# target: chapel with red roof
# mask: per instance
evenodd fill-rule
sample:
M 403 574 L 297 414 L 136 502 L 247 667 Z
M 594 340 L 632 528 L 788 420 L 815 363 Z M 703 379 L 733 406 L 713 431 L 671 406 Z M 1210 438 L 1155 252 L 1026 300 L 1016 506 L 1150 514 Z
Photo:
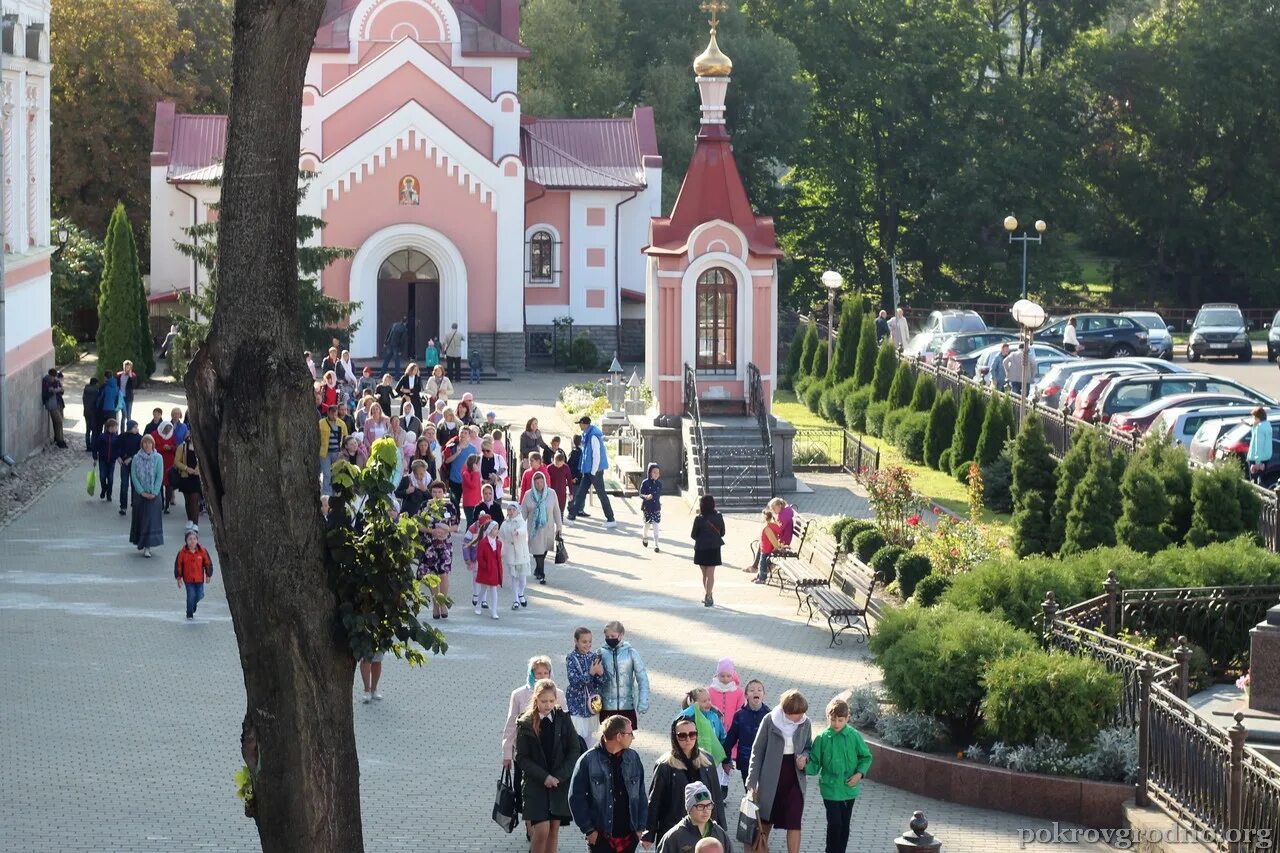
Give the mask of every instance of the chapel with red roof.
M 530 54 L 519 42 L 521 0 L 329 0 L 311 54 L 304 91 L 299 167 L 314 173 L 300 210 L 324 220 L 323 244 L 354 249 L 354 257 L 334 263 L 322 273 L 321 286 L 332 297 L 361 302 L 360 325 L 349 344 L 354 359 L 375 358 L 392 323 L 408 317 L 410 357 L 421 359 L 427 342 L 456 323 L 465 338 L 464 353 L 481 346 L 486 363 L 501 370 L 520 369 L 549 354 L 554 321 L 571 316 L 573 336 L 590 335 L 606 359 L 612 351 L 633 362 L 644 358 L 648 223 L 661 213 L 661 169 L 652 108 L 640 106 L 624 118 L 542 118 L 522 114 L 518 83 L 520 61 Z M 203 272 L 174 248 L 188 226 L 213 220 L 226 138 L 225 116 L 180 114 L 171 101 L 156 104 L 151 170 L 151 301 L 161 305 L 203 283 Z

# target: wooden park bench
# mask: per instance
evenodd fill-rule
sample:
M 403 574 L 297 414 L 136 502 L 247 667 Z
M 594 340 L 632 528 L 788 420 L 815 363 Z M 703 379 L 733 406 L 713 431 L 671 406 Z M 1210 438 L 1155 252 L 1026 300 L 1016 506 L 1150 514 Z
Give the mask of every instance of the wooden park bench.
M 830 586 L 815 586 L 806 590 L 809 609 L 808 625 L 816 613 L 825 617 L 831 634 L 829 648 L 842 644 L 841 635 L 846 631 L 855 631 L 858 642 L 865 642 L 870 632 L 868 613 L 872 606 L 872 596 L 878 580 L 874 575 L 867 579 L 856 573 L 850 565 L 836 567 L 833 573 Z
M 813 588 L 830 586 L 842 555 L 839 547 L 833 537 L 815 534 L 806 538 L 804 552 L 794 557 L 775 559 L 773 565 L 774 573 L 777 578 L 780 594 L 788 589 L 794 590 L 797 600 L 797 613 L 801 611 L 806 593 Z

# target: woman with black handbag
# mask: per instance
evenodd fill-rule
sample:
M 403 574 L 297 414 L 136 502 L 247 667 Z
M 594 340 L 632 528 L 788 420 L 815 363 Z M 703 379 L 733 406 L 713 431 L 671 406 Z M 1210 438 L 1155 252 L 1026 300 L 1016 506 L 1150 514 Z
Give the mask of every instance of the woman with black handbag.
M 558 849 L 559 828 L 570 823 L 569 784 L 575 764 L 582 751 L 582 742 L 566 712 L 557 707 L 557 687 L 550 679 L 542 679 L 535 684 L 528 711 L 518 719 L 514 759 L 523 776 L 523 813 L 530 827 L 531 853 L 555 853 Z

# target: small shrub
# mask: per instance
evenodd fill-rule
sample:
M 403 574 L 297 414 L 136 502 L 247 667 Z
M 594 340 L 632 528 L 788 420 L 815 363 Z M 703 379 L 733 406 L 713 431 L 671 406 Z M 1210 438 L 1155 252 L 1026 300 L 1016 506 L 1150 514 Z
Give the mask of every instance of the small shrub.
M 859 728 L 866 729 L 875 728 L 881 716 L 880 699 L 878 693 L 870 687 L 862 686 L 851 691 L 848 701 L 851 715 L 850 719 L 853 725 Z
M 1088 778 L 1104 781 L 1129 782 L 1136 780 L 1138 769 L 1138 747 L 1136 730 L 1128 727 L 1112 727 L 1101 730 L 1095 735 L 1091 751 L 1084 756 L 1085 761 L 1083 765 L 1084 775 Z
M 927 412 L 932 406 L 937 393 L 937 387 L 935 379 L 926 373 L 918 377 L 913 393 L 910 408 L 916 411 Z
M 1042 734 L 1063 741 L 1072 749 L 1082 749 L 1114 714 L 1119 704 L 1121 685 L 1119 677 L 1107 671 L 1104 664 L 1091 658 L 1036 649 L 992 662 L 985 671 L 986 694 L 982 707 L 987 726 L 994 736 L 1008 742 L 1029 743 Z
M 81 348 L 77 339 L 58 325 L 52 325 L 52 334 L 54 345 L 55 361 L 57 365 L 64 366 L 79 360 Z
M 944 472 L 951 472 L 953 468 L 953 456 L 952 449 L 948 447 L 942 451 L 939 457 L 938 464 L 938 469 Z
M 599 349 L 589 337 L 582 335 L 573 341 L 570 354 L 573 365 L 580 370 L 590 370 L 595 369 L 600 360 Z
M 844 414 L 845 420 L 844 424 L 847 428 L 856 432 L 865 432 L 866 426 L 866 414 L 871 401 L 872 389 L 868 386 L 860 388 L 844 397 Z
M 868 646 L 874 657 L 882 655 L 904 638 L 914 632 L 927 614 L 922 608 L 908 606 L 901 608 L 892 608 L 886 611 L 873 627 L 872 635 L 868 642 Z
M 914 594 L 921 580 L 931 575 L 932 567 L 930 559 L 925 554 L 910 552 L 900 556 L 895 565 L 895 571 L 901 594 L 908 598 Z
M 806 407 L 815 415 L 820 414 L 820 404 L 821 396 L 825 388 L 822 380 L 814 378 L 805 390 L 803 399 Z
M 895 439 L 898 428 L 905 420 L 913 414 L 914 410 L 910 409 L 889 410 L 884 417 L 880 437 L 884 440 L 891 443 L 896 443 Z
M 1170 542 L 1166 530 L 1171 507 L 1162 482 L 1150 461 L 1144 458 L 1134 460 L 1128 467 L 1120 484 L 1120 491 L 1122 498 L 1122 515 L 1116 523 L 1116 540 L 1142 553 L 1153 554 L 1169 546 Z
M 1261 504 L 1254 491 L 1242 477 L 1238 464 L 1218 464 L 1209 470 L 1199 469 L 1193 474 L 1191 494 L 1192 515 L 1190 528 L 1186 537 L 1187 543 L 1196 546 L 1228 541 L 1244 534 L 1252 534 L 1256 531 Z
M 1009 452 L 1003 452 L 992 462 L 980 467 L 985 488 L 982 505 L 995 512 L 1002 513 L 1011 513 L 1013 508 L 1010 490 L 1012 479 L 1012 461 Z
M 793 392 L 798 403 L 804 404 L 805 395 L 809 386 L 813 380 L 807 375 L 801 373 L 793 382 Z
M 870 567 L 883 583 L 888 584 L 896 580 L 896 566 L 899 559 L 907 553 L 906 549 L 895 545 L 887 545 L 874 553 L 869 563 Z
M 936 751 L 942 744 L 946 735 L 946 729 L 940 721 L 927 713 L 914 712 L 884 714 L 880 717 L 877 726 L 877 730 L 885 742 L 892 746 L 926 752 Z
M 931 421 L 929 413 L 918 412 L 912 414 L 900 424 L 895 433 L 894 442 L 905 458 L 914 463 L 924 463 L 926 436 Z
M 986 692 L 982 680 L 987 669 L 993 662 L 1035 647 L 1035 640 L 1031 635 L 994 616 L 963 611 L 942 604 L 929 609 L 914 608 L 919 614 L 913 630 L 901 631 L 901 623 L 891 629 L 897 633 L 896 642 L 886 648 L 880 643 L 871 649 L 884 674 L 884 683 L 890 699 L 902 711 L 920 711 L 937 717 L 947 724 L 957 742 L 968 742 L 982 719 L 982 701 Z
M 890 403 L 886 401 L 872 402 L 866 410 L 865 419 L 865 429 L 867 434 L 880 438 L 885 418 L 890 410 Z
M 875 522 L 869 519 L 854 519 L 842 529 L 839 541 L 841 549 L 844 553 L 853 553 L 855 549 L 855 540 L 858 535 L 866 531 L 878 529 Z
M 854 553 L 863 563 L 868 563 L 877 552 L 887 544 L 885 539 L 878 529 L 871 529 L 860 533 L 853 539 Z
M 850 516 L 846 516 L 838 519 L 832 523 L 831 530 L 831 534 L 837 544 L 841 542 L 844 531 L 852 524 L 860 520 L 855 517 Z
M 929 574 L 919 580 L 916 584 L 912 598 L 916 603 L 925 608 L 933 607 L 952 585 L 953 577 L 939 574 Z

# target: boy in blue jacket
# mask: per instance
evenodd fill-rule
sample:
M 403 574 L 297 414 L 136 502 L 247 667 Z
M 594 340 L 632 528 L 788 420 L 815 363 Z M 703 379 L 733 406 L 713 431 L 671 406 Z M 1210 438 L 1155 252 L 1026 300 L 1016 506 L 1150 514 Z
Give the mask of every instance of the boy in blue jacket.
M 765 687 L 760 679 L 752 679 L 745 686 L 746 705 L 738 710 L 726 735 L 724 745 L 726 756 L 722 766 L 726 772 L 733 769 L 734 763 L 731 759 L 736 745 L 739 756 L 738 767 L 745 786 L 749 768 L 750 754 L 760 725 L 771 709 L 764 702 Z

